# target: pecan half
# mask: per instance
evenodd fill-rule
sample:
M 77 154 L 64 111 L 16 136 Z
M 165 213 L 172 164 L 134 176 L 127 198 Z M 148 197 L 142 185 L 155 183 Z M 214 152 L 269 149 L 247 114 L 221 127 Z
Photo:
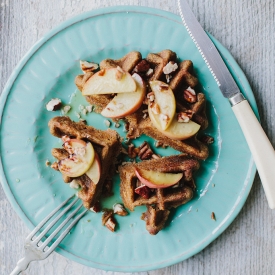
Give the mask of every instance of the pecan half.
M 135 188 L 134 192 L 142 197 L 146 199 L 149 199 L 151 191 L 150 192 L 150 188 L 144 185 L 142 185 L 140 186 L 136 188 Z
M 144 59 L 140 61 L 135 67 L 133 71 L 133 72 L 138 73 L 147 73 L 150 68 L 150 64 Z
M 153 152 L 148 143 L 146 141 L 142 143 L 139 147 L 140 150 L 138 154 L 139 158 L 142 160 L 150 159 L 152 157 L 153 153 Z
M 184 89 L 183 96 L 184 100 L 185 100 L 190 103 L 193 103 L 197 102 L 197 95 L 192 93 L 192 92 L 186 89 L 185 91 Z

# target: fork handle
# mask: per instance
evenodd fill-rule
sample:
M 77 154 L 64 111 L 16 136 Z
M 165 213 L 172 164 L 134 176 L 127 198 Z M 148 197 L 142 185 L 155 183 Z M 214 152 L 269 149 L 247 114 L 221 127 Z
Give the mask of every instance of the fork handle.
M 21 273 L 22 271 L 26 270 L 28 266 L 31 261 L 25 257 L 21 259 L 17 262 L 17 264 L 15 268 L 10 274 L 11 275 L 17 275 Z

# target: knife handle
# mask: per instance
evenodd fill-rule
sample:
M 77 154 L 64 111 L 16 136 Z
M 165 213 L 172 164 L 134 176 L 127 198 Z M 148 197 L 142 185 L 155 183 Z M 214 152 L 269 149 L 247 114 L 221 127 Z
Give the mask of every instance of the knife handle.
M 260 124 L 249 104 L 247 100 L 244 100 L 239 103 L 231 107 L 239 123 L 247 142 L 254 159 L 267 199 L 270 208 L 273 209 L 275 208 L 275 152 L 273 147 Z

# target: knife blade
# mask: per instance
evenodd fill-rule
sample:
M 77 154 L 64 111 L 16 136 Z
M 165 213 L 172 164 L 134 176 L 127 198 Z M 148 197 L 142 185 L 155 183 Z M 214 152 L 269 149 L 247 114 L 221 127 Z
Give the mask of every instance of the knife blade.
M 273 147 L 250 106 L 247 100 L 246 100 L 241 92 L 214 44 L 203 29 L 193 13 L 186 0 L 178 0 L 179 11 L 184 25 L 194 43 L 198 49 L 224 97 L 228 98 L 234 113 L 239 123 L 249 147 L 252 154 L 265 192 L 270 209 L 275 209 L 275 152 Z

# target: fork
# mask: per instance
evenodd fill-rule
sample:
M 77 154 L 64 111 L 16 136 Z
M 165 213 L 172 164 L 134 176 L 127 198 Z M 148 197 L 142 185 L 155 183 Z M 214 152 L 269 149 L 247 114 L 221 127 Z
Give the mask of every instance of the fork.
M 83 205 L 78 206 L 73 212 L 69 214 L 63 222 L 52 232 L 50 236 L 46 238 L 43 243 L 41 240 L 46 234 L 60 219 L 69 209 L 79 201 L 78 197 L 73 200 L 66 208 L 51 221 L 39 235 L 35 237 L 36 233 L 65 205 L 76 195 L 73 195 L 62 203 L 55 209 L 35 227 L 33 231 L 27 236 L 24 247 L 25 249 L 25 256 L 20 260 L 18 262 L 15 268 L 10 275 L 17 275 L 21 272 L 27 269 L 30 262 L 37 260 L 42 260 L 48 257 L 66 236 L 74 225 L 75 225 L 88 210 L 88 208 L 72 220 L 70 224 L 60 235 L 53 243 L 49 248 L 48 245 L 59 232 L 68 222 L 80 209 Z

